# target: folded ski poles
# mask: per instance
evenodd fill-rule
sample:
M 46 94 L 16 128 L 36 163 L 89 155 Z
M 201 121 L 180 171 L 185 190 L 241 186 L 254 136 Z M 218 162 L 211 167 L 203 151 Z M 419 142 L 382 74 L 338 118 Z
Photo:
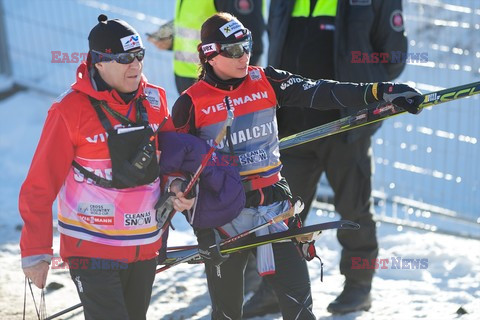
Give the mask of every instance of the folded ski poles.
M 406 111 L 392 104 L 386 103 L 380 105 L 376 104 L 372 107 L 363 109 L 354 114 L 326 124 L 319 126 L 310 129 L 281 139 L 280 144 L 280 150 L 286 149 L 292 147 L 318 139 L 342 132 L 354 129 L 366 125 L 381 121 L 394 116 L 405 113 Z M 445 89 L 422 95 L 424 101 L 420 104 L 420 108 L 424 108 L 459 99 L 475 95 L 480 93 L 480 82 L 474 82 L 469 84 Z
M 230 127 L 233 121 L 234 117 L 233 111 L 229 108 L 227 108 L 227 117 L 222 128 L 214 140 L 212 145 L 199 166 L 183 192 L 186 197 L 190 192 L 208 163 L 213 153 L 216 149 L 225 136 L 228 128 Z M 176 195 L 171 192 L 163 195 L 159 200 L 155 206 L 155 209 L 157 209 L 157 225 L 160 230 L 168 225 L 167 221 L 168 223 L 172 218 L 176 211 L 173 207 L 173 201 Z M 225 102 L 227 106 L 229 105 L 228 98 L 229 97 L 225 97 Z

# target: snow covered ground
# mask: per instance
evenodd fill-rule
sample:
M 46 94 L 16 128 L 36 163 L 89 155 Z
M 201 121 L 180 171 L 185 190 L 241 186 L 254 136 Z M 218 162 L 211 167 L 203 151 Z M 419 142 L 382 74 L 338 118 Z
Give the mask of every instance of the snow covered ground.
M 396 227 L 379 224 L 380 259 L 388 259 L 387 269 L 379 269 L 373 284 L 374 303 L 371 311 L 332 317 L 326 310 L 326 306 L 341 291 L 343 279 L 338 270 L 340 247 L 333 232 L 327 231 L 317 243 L 317 249 L 325 264 L 324 283 L 319 280 L 320 269 L 318 260 L 309 263 L 314 301 L 314 313 L 322 319 L 409 319 L 416 318 L 439 319 L 452 319 L 457 317 L 456 311 L 462 306 L 467 312 L 461 319 L 480 319 L 480 242 L 476 240 L 462 239 L 444 235 L 411 231 L 400 231 Z M 2 209 L 0 216 L 0 319 L 22 319 L 24 278 L 20 268 L 20 258 L 18 245 L 20 220 L 17 210 L 18 191 L 27 171 L 49 105 L 54 98 L 31 90 L 17 94 L 0 102 L 0 109 L 6 121 L 0 128 L 0 205 Z M 209 319 L 210 303 L 202 265 L 181 265 L 159 274 L 156 279 L 148 319 Z M 64 287 L 46 292 L 46 305 L 48 313 L 52 314 L 78 303 L 78 296 L 66 270 L 55 269 L 50 271 L 48 283 L 59 283 Z M 194 239 L 187 224 L 178 217 L 174 221 L 177 230 L 171 233 L 169 245 L 193 244 Z M 424 269 L 392 269 L 392 259 L 428 259 L 428 267 Z M 317 215 L 318 211 L 310 215 L 308 224 L 331 220 L 326 213 Z M 35 312 L 30 294 L 27 294 L 28 319 L 35 319 Z M 61 319 L 83 319 L 79 309 L 66 315 Z M 281 319 L 280 315 L 257 318 L 260 319 Z M 55 237 L 54 250 L 58 254 L 58 237 Z M 33 289 L 38 303 L 40 290 Z M 13 121 L 18 115 L 22 115 L 23 121 Z

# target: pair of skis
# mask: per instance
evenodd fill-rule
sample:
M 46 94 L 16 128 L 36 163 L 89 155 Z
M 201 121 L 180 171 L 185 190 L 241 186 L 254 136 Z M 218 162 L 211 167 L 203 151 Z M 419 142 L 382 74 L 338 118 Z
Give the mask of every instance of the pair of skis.
M 356 230 L 360 228 L 359 224 L 346 220 L 340 220 L 307 226 L 276 233 L 249 237 L 242 240 L 237 240 L 234 244 L 223 246 L 220 243 L 221 247 L 220 252 L 223 254 L 229 254 L 257 247 L 261 245 L 278 242 L 289 241 L 295 238 L 301 242 L 310 241 L 317 238 L 322 231 L 333 229 L 345 229 Z M 200 263 L 202 262 L 197 246 L 182 246 L 178 247 L 171 247 L 167 249 L 167 258 L 160 264 L 165 265 L 161 268 L 157 269 L 157 273 L 168 269 L 173 266 L 184 262 L 189 263 Z

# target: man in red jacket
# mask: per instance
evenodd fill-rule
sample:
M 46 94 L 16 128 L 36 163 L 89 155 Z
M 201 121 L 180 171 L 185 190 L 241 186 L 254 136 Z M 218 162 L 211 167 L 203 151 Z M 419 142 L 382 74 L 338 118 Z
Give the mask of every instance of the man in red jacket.
M 60 232 L 60 257 L 70 265 L 70 273 L 82 302 L 86 319 L 145 319 L 155 274 L 157 251 L 166 237 L 168 225 L 157 225 L 155 206 L 161 193 L 158 165 L 160 155 L 156 132 L 173 130 L 166 103 L 165 90 L 148 83 L 142 73 L 145 50 L 139 34 L 123 20 L 110 20 L 104 15 L 99 15 L 97 24 L 89 34 L 89 58 L 78 67 L 76 80 L 71 89 L 59 97 L 50 108 L 28 175 L 20 191 L 19 207 L 24 223 L 20 242 L 23 272 L 39 288 L 44 288 L 52 255 L 52 204 L 58 195 L 58 228 Z M 186 199 L 180 191 L 181 179 L 170 179 L 169 189 L 177 194 L 173 207 L 180 212 L 192 207 L 194 199 Z

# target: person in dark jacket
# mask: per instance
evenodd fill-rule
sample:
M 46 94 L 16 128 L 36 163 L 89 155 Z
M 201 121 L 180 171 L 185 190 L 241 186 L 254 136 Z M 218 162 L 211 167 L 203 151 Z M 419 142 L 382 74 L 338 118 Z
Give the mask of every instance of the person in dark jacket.
M 405 67 L 405 61 L 394 61 L 396 55 L 407 52 L 407 41 L 404 31 L 401 0 L 353 0 L 347 1 L 327 0 L 303 0 L 291 1 L 271 0 L 268 24 L 269 38 L 268 63 L 273 66 L 314 79 L 323 78 L 341 81 L 362 82 L 390 81 L 398 77 Z M 372 154 L 371 137 L 382 124 L 378 123 L 281 151 L 281 158 L 283 165 L 282 173 L 288 180 L 293 194 L 301 196 L 306 204 L 301 216 L 304 221 L 315 198 L 319 179 L 324 172 L 334 193 L 334 207 L 342 218 L 354 221 L 361 225 L 359 232 L 352 233 L 342 230 L 337 230 L 337 237 L 343 248 L 341 254 L 340 271 L 346 278 L 343 292 L 326 308 L 333 313 L 346 313 L 358 310 L 368 310 L 371 305 L 370 292 L 374 269 L 351 269 L 351 262 L 353 257 L 371 260 L 378 256 L 378 246 L 371 197 Z M 310 108 L 282 108 L 277 111 L 280 138 L 353 114 L 356 109 L 346 108 L 339 110 L 320 111 Z M 244 307 L 245 316 L 250 317 L 278 311 L 276 299 L 266 284 L 262 285 Z
M 222 224 L 212 217 L 210 225 L 195 229 L 199 246 L 199 252 L 204 259 L 209 291 L 212 302 L 212 319 L 241 319 L 243 299 L 243 273 L 249 251 L 223 256 L 216 244 L 222 236 L 231 237 L 264 223 L 289 208 L 291 196 L 287 181 L 281 176 L 282 163 L 280 159 L 277 124 L 275 111 L 282 108 L 311 109 L 323 110 L 352 108 L 359 110 L 367 105 L 378 101 L 391 102 L 412 113 L 419 113 L 420 93 L 409 85 L 384 82 L 358 84 L 325 80 L 314 80 L 271 67 L 265 68 L 248 66 L 252 45 L 251 32 L 229 13 L 218 13 L 206 20 L 201 29 L 201 42 L 198 47 L 202 68 L 199 81 L 185 91 L 176 101 L 172 110 L 174 125 L 179 131 L 195 135 L 211 143 L 222 127 L 229 109 L 236 115 L 227 137 L 218 144 L 218 155 L 230 155 L 235 161 L 231 164 L 238 167 L 246 193 L 245 209 L 228 223 Z M 258 271 L 273 287 L 280 302 L 280 309 L 284 319 L 314 319 L 309 277 L 305 261 L 292 242 L 261 246 L 256 250 Z M 282 222 L 261 230 L 270 234 L 289 228 Z
M 200 39 L 200 27 L 205 20 L 216 12 L 228 12 L 234 15 L 252 32 L 253 44 L 251 63 L 257 65 L 263 52 L 263 43 L 262 38 L 265 28 L 265 24 L 263 16 L 263 0 L 177 0 L 174 20 L 159 28 L 160 30 L 148 36 L 148 40 L 162 50 L 174 50 L 174 71 L 177 90 L 179 94 L 192 85 L 198 79 L 198 58 L 196 45 Z

